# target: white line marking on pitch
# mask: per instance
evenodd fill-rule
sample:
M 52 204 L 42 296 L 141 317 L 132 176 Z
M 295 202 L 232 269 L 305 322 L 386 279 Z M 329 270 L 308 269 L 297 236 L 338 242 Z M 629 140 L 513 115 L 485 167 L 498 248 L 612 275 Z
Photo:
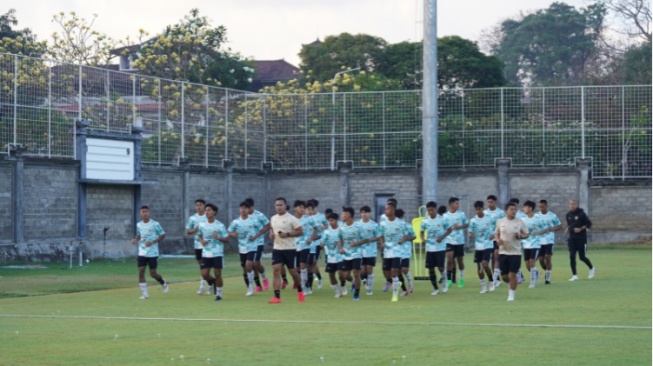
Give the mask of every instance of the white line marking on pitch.
M 202 322 L 210 321 L 215 322 L 248 323 L 283 323 L 306 324 L 347 325 L 376 325 L 393 326 L 397 325 L 420 326 L 458 326 L 481 327 L 515 327 L 538 328 L 604 329 L 650 330 L 651 326 L 608 325 L 586 325 L 564 324 L 521 324 L 499 323 L 459 323 L 437 322 L 389 322 L 367 321 L 331 321 L 309 320 L 284 320 L 262 319 L 230 319 L 208 318 L 170 318 L 146 317 L 93 316 L 73 315 L 42 315 L 8 314 L 0 314 L 0 317 L 11 318 L 39 318 L 48 319 L 113 320 L 163 321 Z

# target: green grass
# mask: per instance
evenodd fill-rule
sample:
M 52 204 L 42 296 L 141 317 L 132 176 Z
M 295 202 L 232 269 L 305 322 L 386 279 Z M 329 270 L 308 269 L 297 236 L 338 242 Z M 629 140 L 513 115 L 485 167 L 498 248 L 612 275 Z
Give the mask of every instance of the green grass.
M 466 287 L 432 297 L 429 281 L 416 281 L 416 293 L 391 304 L 389 294 L 380 291 L 383 285 L 378 272 L 374 296 L 362 295 L 361 302 L 352 302 L 351 297 L 335 299 L 328 285 L 309 296 L 304 304 L 298 303 L 293 289 L 282 290 L 283 305 L 267 305 L 271 291 L 246 299 L 236 257 L 226 259 L 225 301 L 216 304 L 211 296 L 197 296 L 197 265 L 190 259 L 160 259 L 160 271 L 172 283 L 170 292 L 163 295 L 154 281 L 150 281 L 150 300 L 140 301 L 137 287 L 135 262 L 92 262 L 85 268 L 68 270 L 63 264 L 48 265 L 49 269 L 33 270 L 0 269 L 0 344 L 2 348 L 0 365 L 168 364 L 227 365 L 287 365 L 291 364 L 360 365 L 501 364 L 651 365 L 651 252 L 650 245 L 630 245 L 626 250 L 610 246 L 593 249 L 588 255 L 597 267 L 597 278 L 587 281 L 587 268 L 579 262 L 579 282 L 570 283 L 567 253 L 559 249 L 555 254 L 553 284 L 532 289 L 520 285 L 515 303 L 506 303 L 507 289 L 504 284 L 496 292 L 480 295 L 478 281 L 474 279 L 472 258 L 466 257 Z

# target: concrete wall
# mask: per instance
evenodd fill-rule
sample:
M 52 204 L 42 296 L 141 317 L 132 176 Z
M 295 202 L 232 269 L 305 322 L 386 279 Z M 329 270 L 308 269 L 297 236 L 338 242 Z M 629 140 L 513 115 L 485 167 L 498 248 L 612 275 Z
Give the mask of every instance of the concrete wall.
M 160 222 L 168 236 L 160 248 L 163 253 L 191 252 L 193 239 L 184 235 L 185 221 L 194 211 L 194 201 L 199 197 L 220 207 L 218 219 L 227 225 L 238 215 L 238 205 L 246 197 L 254 198 L 257 209 L 269 216 L 274 214 L 273 200 L 279 196 L 285 196 L 291 205 L 293 200 L 314 198 L 320 201 L 320 211 L 329 207 L 338 211 L 345 204 L 358 208 L 366 204 L 374 208 L 375 194 L 389 194 L 395 196 L 409 219 L 417 216 L 419 206 L 423 205 L 420 195 L 421 178 L 414 169 L 377 171 L 342 170 L 338 172 L 272 172 L 268 173 L 192 170 L 174 167 L 143 167 L 143 178 L 152 183 L 141 185 L 141 203 L 151 207 L 153 218 Z M 14 245 L 13 172 L 15 161 L 0 160 L 0 262 L 11 260 L 66 260 L 72 242 L 75 253 L 80 250 L 92 258 L 104 256 L 113 257 L 133 256 L 136 251 L 129 241 L 134 235 L 134 205 L 137 187 L 116 185 L 87 185 L 87 237 L 80 248 L 77 236 L 78 165 L 75 161 L 26 160 L 24 166 L 23 220 L 24 242 Z M 445 204 L 450 196 L 461 197 L 461 207 L 471 218 L 474 200 L 484 200 L 488 194 L 497 194 L 500 189 L 508 189 L 508 197 L 519 197 L 522 201 L 547 199 L 551 210 L 563 219 L 570 198 L 578 198 L 582 181 L 577 168 L 508 168 L 508 181 L 501 184 L 498 169 L 444 169 L 439 172 L 438 204 Z M 588 211 L 595 224 L 590 236 L 593 242 L 617 242 L 651 238 L 651 182 L 590 182 Z M 103 227 L 109 227 L 106 244 L 103 240 Z M 557 242 L 564 242 L 564 237 L 559 235 Z

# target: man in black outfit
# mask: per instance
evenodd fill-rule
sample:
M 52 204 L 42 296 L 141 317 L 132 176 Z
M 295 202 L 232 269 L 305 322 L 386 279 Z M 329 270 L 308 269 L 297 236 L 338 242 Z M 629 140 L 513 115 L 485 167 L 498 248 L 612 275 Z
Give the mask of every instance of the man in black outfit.
M 572 272 L 572 276 L 568 281 L 576 281 L 578 280 L 576 268 L 576 253 L 578 252 L 580 260 L 584 262 L 588 267 L 590 269 L 588 278 L 591 279 L 595 276 L 595 269 L 590 260 L 585 256 L 587 249 L 587 229 L 591 228 L 592 224 L 589 218 L 582 208 L 579 208 L 577 200 L 570 200 L 569 205 L 570 210 L 566 215 L 567 227 L 564 232 L 569 234 L 568 245 L 570 256 L 570 264 Z

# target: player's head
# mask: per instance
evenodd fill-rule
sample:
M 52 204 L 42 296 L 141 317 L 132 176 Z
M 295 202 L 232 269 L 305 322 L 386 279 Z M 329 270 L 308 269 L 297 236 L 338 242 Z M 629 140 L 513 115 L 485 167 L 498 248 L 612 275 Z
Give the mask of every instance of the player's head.
M 359 211 L 362 219 L 364 220 L 362 221 L 369 221 L 371 217 L 371 208 L 368 206 L 362 206 Z
M 205 211 L 207 218 L 212 218 L 216 216 L 218 212 L 218 208 L 217 205 L 210 203 L 209 203 L 205 205 Z
M 437 203 L 434 201 L 429 201 L 428 203 L 427 201 L 426 207 L 428 215 L 433 218 L 437 215 Z
M 333 213 L 333 210 L 330 208 L 326 208 L 324 212 L 325 216 L 329 215 L 329 214 Z
M 570 211 L 574 212 L 575 211 L 578 209 L 579 205 L 578 206 L 578 201 L 574 199 L 573 199 L 569 201 L 569 207 Z
M 311 202 L 311 200 L 308 200 L 305 207 L 305 214 L 311 216 L 315 214 L 315 207 Z
M 486 199 L 487 204 L 489 209 L 492 210 L 496 209 L 496 205 L 497 197 L 494 195 L 488 195 Z
M 396 207 L 398 203 L 397 199 L 391 197 L 387 199 L 387 203 L 391 203 L 395 205 L 395 207 Z
M 142 220 L 146 222 L 149 221 L 150 217 L 150 209 L 148 206 L 144 205 L 142 206 L 141 206 L 139 210 L 139 214 Z
M 249 215 L 251 206 L 250 205 L 247 201 L 246 199 L 245 201 L 241 202 L 239 206 L 241 216 L 243 216 L 244 217 Z
M 354 218 L 355 211 L 354 210 L 352 207 L 343 207 L 342 210 L 342 219 L 343 221 L 347 221 Z
M 314 209 L 317 209 L 319 205 L 319 201 L 315 199 L 309 199 L 307 202 L 307 208 L 308 206 L 308 205 L 312 205 Z
M 479 217 L 482 217 L 483 215 L 484 205 L 483 201 L 477 200 L 479 201 L 475 201 L 473 206 L 476 213 Z
M 447 211 L 447 207 L 443 205 L 439 206 L 437 211 L 440 216 L 444 215 Z
M 395 205 L 391 203 L 387 203 L 385 206 L 384 212 L 387 217 L 389 218 L 393 218 L 395 215 L 396 207 Z
M 517 210 L 517 206 L 516 204 L 512 202 L 508 202 L 504 207 L 504 209 L 508 218 L 513 219 L 516 215 Z
M 305 212 L 305 205 L 306 207 L 305 201 L 301 200 L 295 200 L 293 204 L 294 210 L 296 215 L 303 215 Z
M 450 197 L 448 201 L 450 211 L 454 212 L 458 210 L 459 206 L 459 198 L 455 197 Z
M 326 214 L 326 216 L 328 221 L 331 227 L 335 228 L 338 224 L 339 216 L 337 213 L 330 212 L 332 213 Z
M 198 214 L 202 214 L 204 212 L 204 208 L 206 204 L 206 202 L 202 199 L 197 199 L 194 204 L 195 206 L 196 211 Z
M 288 209 L 288 207 L 287 200 L 283 197 L 279 197 L 275 199 L 275 209 L 276 213 L 281 215 L 285 214 Z
M 524 212 L 528 214 L 535 211 L 535 202 L 528 200 L 523 203 Z
M 517 205 L 519 205 L 520 201 L 518 198 L 511 198 L 509 201 L 509 203 L 513 203 Z
M 403 209 L 397 209 L 395 214 L 397 218 L 402 219 L 403 219 L 403 218 L 405 214 L 405 213 Z
M 544 214 L 546 214 L 548 211 L 548 204 L 547 200 L 543 199 L 539 201 L 538 205 L 538 209 Z

